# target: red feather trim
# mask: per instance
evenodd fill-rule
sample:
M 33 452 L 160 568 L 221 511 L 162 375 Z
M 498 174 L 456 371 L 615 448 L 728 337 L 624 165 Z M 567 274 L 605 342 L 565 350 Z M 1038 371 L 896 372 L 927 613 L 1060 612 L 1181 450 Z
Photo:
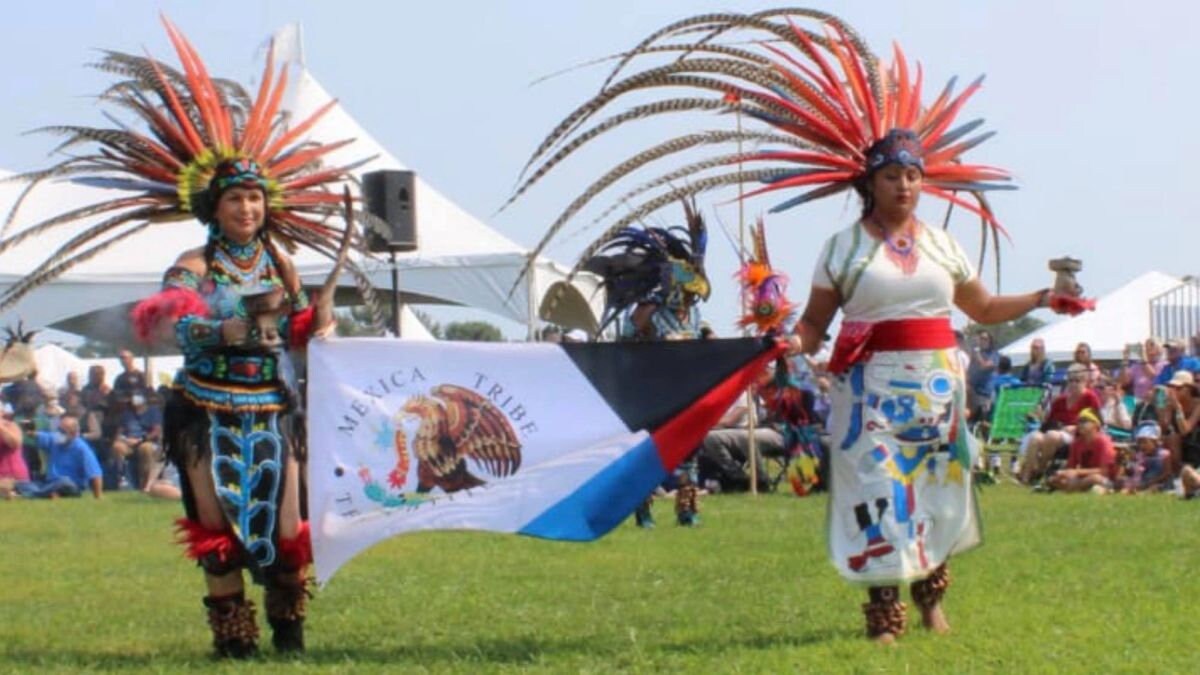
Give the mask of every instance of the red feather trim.
M 1095 311 L 1095 300 L 1091 299 L 1056 293 L 1051 293 L 1049 301 L 1049 306 L 1051 310 L 1058 314 L 1066 314 L 1071 316 L 1075 316 L 1087 311 Z
M 310 306 L 304 309 L 294 312 L 290 315 L 289 335 L 289 345 L 294 349 L 303 349 L 315 329 L 315 311 L 314 307 Z
M 210 311 L 209 306 L 198 293 L 189 289 L 174 287 L 160 292 L 138 303 L 130 313 L 137 339 L 144 344 L 150 344 L 162 321 L 170 321 L 172 324 L 185 316 L 192 315 L 207 317 Z
M 215 530 L 210 530 L 198 522 L 185 518 L 180 518 L 175 521 L 176 525 L 176 542 L 186 547 L 185 555 L 190 559 L 200 561 L 214 554 L 221 563 L 226 563 L 236 559 L 240 554 L 240 545 L 235 535 L 229 529 Z
M 312 562 L 312 550 L 309 521 L 301 521 L 297 535 L 293 538 L 288 539 L 280 538 L 278 549 L 278 557 L 282 563 L 295 569 L 301 569 Z

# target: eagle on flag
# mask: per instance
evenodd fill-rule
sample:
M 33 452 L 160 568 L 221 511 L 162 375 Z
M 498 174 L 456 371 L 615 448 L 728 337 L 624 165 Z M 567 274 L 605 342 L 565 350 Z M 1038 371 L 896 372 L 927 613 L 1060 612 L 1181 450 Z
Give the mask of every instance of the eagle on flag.
M 412 444 L 417 461 L 418 493 L 426 493 L 437 487 L 448 493 L 484 485 L 484 481 L 471 473 L 467 460 L 480 466 L 493 476 L 506 477 L 515 473 L 521 465 L 521 445 L 510 423 L 491 401 L 476 392 L 456 385 L 443 384 L 432 388 L 430 396 L 418 395 L 406 401 L 397 417 L 397 423 L 407 417 L 415 417 L 421 421 Z M 397 454 L 407 466 L 408 442 L 402 426 L 398 423 L 395 438 Z

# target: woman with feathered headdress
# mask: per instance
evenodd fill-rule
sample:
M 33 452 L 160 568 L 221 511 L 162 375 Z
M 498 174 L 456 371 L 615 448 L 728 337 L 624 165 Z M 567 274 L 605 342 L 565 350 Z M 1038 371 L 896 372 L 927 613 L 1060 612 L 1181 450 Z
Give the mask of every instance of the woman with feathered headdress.
M 182 69 L 151 59 L 107 51 L 98 67 L 123 77 L 100 98 L 133 113 L 148 132 L 124 125 L 111 129 L 69 126 L 49 128 L 69 136 L 67 144 L 94 143 L 98 151 L 74 156 L 48 169 L 25 175 L 33 187 L 46 178 L 65 176 L 82 183 L 125 190 L 119 198 L 67 212 L 0 240 L 0 251 L 36 240 L 42 232 L 103 213 L 104 220 L 81 230 L 29 275 L 0 294 L 0 309 L 10 306 L 28 292 L 119 241 L 160 223 L 201 221 L 210 233 L 205 246 L 183 253 L 164 276 L 164 291 L 136 306 L 132 318 L 140 339 L 176 341 L 185 359 L 164 414 L 164 446 L 180 473 L 186 516 L 178 521 L 181 543 L 204 570 L 208 593 L 204 600 L 217 656 L 243 658 L 257 651 L 258 630 L 253 603 L 244 596 L 243 568 L 266 587 L 264 607 L 279 651 L 302 651 L 307 592 L 305 570 L 312 557 L 306 522 L 302 519 L 301 450 L 294 435 L 297 398 L 286 349 L 301 349 L 312 335 L 333 327 L 331 282 L 311 304 L 284 249 L 306 246 L 331 257 L 362 280 L 362 272 L 345 258 L 354 237 L 348 198 L 327 188 L 346 179 L 350 168 L 321 166 L 322 158 L 350 141 L 322 145 L 303 138 L 333 102 L 285 130 L 279 107 L 287 79 L 286 65 L 277 77 L 270 57 L 254 99 L 235 83 L 212 78 L 185 36 L 163 19 Z M 334 224 L 344 212 L 345 227 Z
M 905 630 L 906 614 L 897 592 L 899 583 L 910 583 L 925 626 L 938 632 L 948 629 L 940 601 L 948 582 L 945 560 L 979 542 L 970 471 L 975 449 L 966 427 L 963 378 L 948 317 L 955 306 L 979 323 L 1001 323 L 1046 305 L 1059 312 L 1082 312 L 1087 302 L 1047 290 L 1022 295 L 992 296 L 979 280 L 974 267 L 950 233 L 924 224 L 914 216 L 919 195 L 926 194 L 980 216 L 984 239 L 996 242 L 1002 231 L 984 193 L 1011 187 L 1006 171 L 964 161 L 963 154 L 992 135 L 974 134 L 983 120 L 954 124 L 980 80 L 955 96 L 953 80 L 931 103 L 922 102 L 922 69 L 913 70 L 897 46 L 893 63 L 885 67 L 848 23 L 821 11 L 787 8 L 749 14 L 715 13 L 686 18 L 659 29 L 623 55 L 598 94 L 568 115 L 539 146 L 527 166 L 533 169 L 514 199 L 589 142 L 626 124 L 658 116 L 713 112 L 727 114 L 728 125 L 686 133 L 636 153 L 596 180 L 552 223 L 536 252 L 597 196 L 634 173 L 707 147 L 736 144 L 736 151 L 690 160 L 636 184 L 596 220 L 624 211 L 583 254 L 584 261 L 630 224 L 677 200 L 725 186 L 761 182 L 742 197 L 781 192 L 791 195 L 771 209 L 772 214 L 852 189 L 864 200 L 862 217 L 822 246 L 809 300 L 790 340 L 793 350 L 814 352 L 838 309 L 845 315 L 830 368 L 838 375 L 830 426 L 833 437 L 830 553 L 843 577 L 872 587 L 865 609 L 869 637 L 890 643 Z M 588 127 L 598 113 L 634 95 L 638 102 Z M 763 307 L 770 322 L 786 309 L 772 300 Z M 673 92 L 649 101 L 646 93 Z

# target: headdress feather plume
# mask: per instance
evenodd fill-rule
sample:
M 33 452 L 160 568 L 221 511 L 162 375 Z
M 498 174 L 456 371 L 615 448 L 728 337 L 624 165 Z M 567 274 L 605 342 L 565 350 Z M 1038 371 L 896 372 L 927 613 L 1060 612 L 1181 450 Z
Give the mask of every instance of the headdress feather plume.
M 983 195 L 987 191 L 1013 188 L 1008 173 L 994 167 L 963 162 L 962 156 L 993 134 L 979 131 L 980 119 L 956 126 L 957 117 L 982 84 L 981 77 L 956 94 L 953 78 L 931 103 L 922 104 L 923 72 L 919 63 L 913 68 L 898 44 L 892 47 L 892 64 L 883 64 L 853 28 L 839 18 L 817 10 L 784 7 L 751 14 L 715 13 L 684 18 L 656 31 L 620 56 L 597 94 L 573 110 L 537 146 L 508 205 L 587 144 L 619 128 L 655 116 L 680 113 L 737 113 L 750 122 L 736 131 L 710 128 L 677 138 L 632 156 L 589 186 L 553 222 L 529 258 L 534 259 L 571 218 L 619 182 L 640 171 L 663 166 L 678 153 L 704 146 L 739 145 L 737 152 L 716 151 L 717 160 L 697 160 L 663 169 L 623 195 L 598 220 L 607 219 L 618 207 L 629 210 L 588 245 L 572 273 L 634 221 L 680 199 L 738 183 L 760 181 L 762 186 L 746 192 L 745 197 L 800 190 L 769 209 L 775 212 L 847 190 L 867 174 L 866 151 L 895 128 L 912 129 L 925 153 L 924 192 L 978 215 L 985 230 L 999 231 L 999 224 Z M 636 95 L 637 103 L 588 128 L 589 119 Z M 646 101 L 646 94 L 663 91 L 665 98 Z M 732 164 L 739 167 L 737 174 L 719 172 Z M 681 88 L 697 94 L 680 96 Z
M 348 180 L 353 166 L 321 166 L 322 159 L 352 140 L 321 144 L 304 140 L 307 133 L 337 102 L 332 101 L 285 129 L 280 108 L 288 80 L 288 65 L 276 68 L 270 48 L 256 94 L 252 99 L 237 83 L 212 77 L 194 46 L 164 15 L 161 20 L 179 63 L 178 69 L 150 57 L 103 50 L 95 69 L 124 78 L 105 89 L 99 100 L 132 114 L 144 131 L 106 114 L 114 129 L 60 124 L 38 130 L 66 137 L 57 150 L 83 145 L 93 148 L 49 167 L 10 178 L 28 182 L 0 230 L 0 254 L 57 227 L 105 213 L 106 219 L 79 232 L 26 276 L 0 294 L 0 312 L 9 308 L 29 292 L 110 246 L 153 224 L 189 220 L 203 211 L 195 201 L 207 191 L 216 167 L 223 161 L 249 159 L 261 168 L 269 205 L 268 225 L 283 246 L 292 251 L 300 244 L 335 259 L 343 230 L 336 217 L 341 211 L 341 196 L 329 186 Z M 127 191 L 125 195 L 65 212 L 4 237 L 25 198 L 42 180 L 62 177 L 84 184 Z M 351 261 L 346 266 L 363 287 L 364 273 Z

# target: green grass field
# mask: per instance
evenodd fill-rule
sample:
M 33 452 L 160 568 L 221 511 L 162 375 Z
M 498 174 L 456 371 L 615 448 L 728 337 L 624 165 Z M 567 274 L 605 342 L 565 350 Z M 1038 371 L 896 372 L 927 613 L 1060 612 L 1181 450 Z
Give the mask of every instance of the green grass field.
M 660 528 L 647 533 L 627 524 L 597 543 L 579 545 L 481 533 L 432 533 L 388 541 L 345 566 L 310 605 L 307 653 L 297 662 L 276 658 L 268 646 L 254 664 L 212 662 L 199 575 L 172 544 L 170 526 L 180 507 L 125 493 L 74 500 L 0 503 L 0 672 L 208 672 L 252 669 L 256 672 L 799 672 L 1196 672 L 1200 667 L 1193 648 L 1196 617 L 1190 595 L 1198 569 L 1197 503 L 1161 496 L 1039 495 L 1004 484 L 982 490 L 986 545 L 953 561 L 955 582 L 945 602 L 954 633 L 940 638 L 913 629 L 895 648 L 879 648 L 862 638 L 861 591 L 842 582 L 824 557 L 824 497 L 800 499 L 784 495 L 709 497 L 703 503 L 703 527 L 691 531 L 671 525 L 669 502 L 656 504 Z

